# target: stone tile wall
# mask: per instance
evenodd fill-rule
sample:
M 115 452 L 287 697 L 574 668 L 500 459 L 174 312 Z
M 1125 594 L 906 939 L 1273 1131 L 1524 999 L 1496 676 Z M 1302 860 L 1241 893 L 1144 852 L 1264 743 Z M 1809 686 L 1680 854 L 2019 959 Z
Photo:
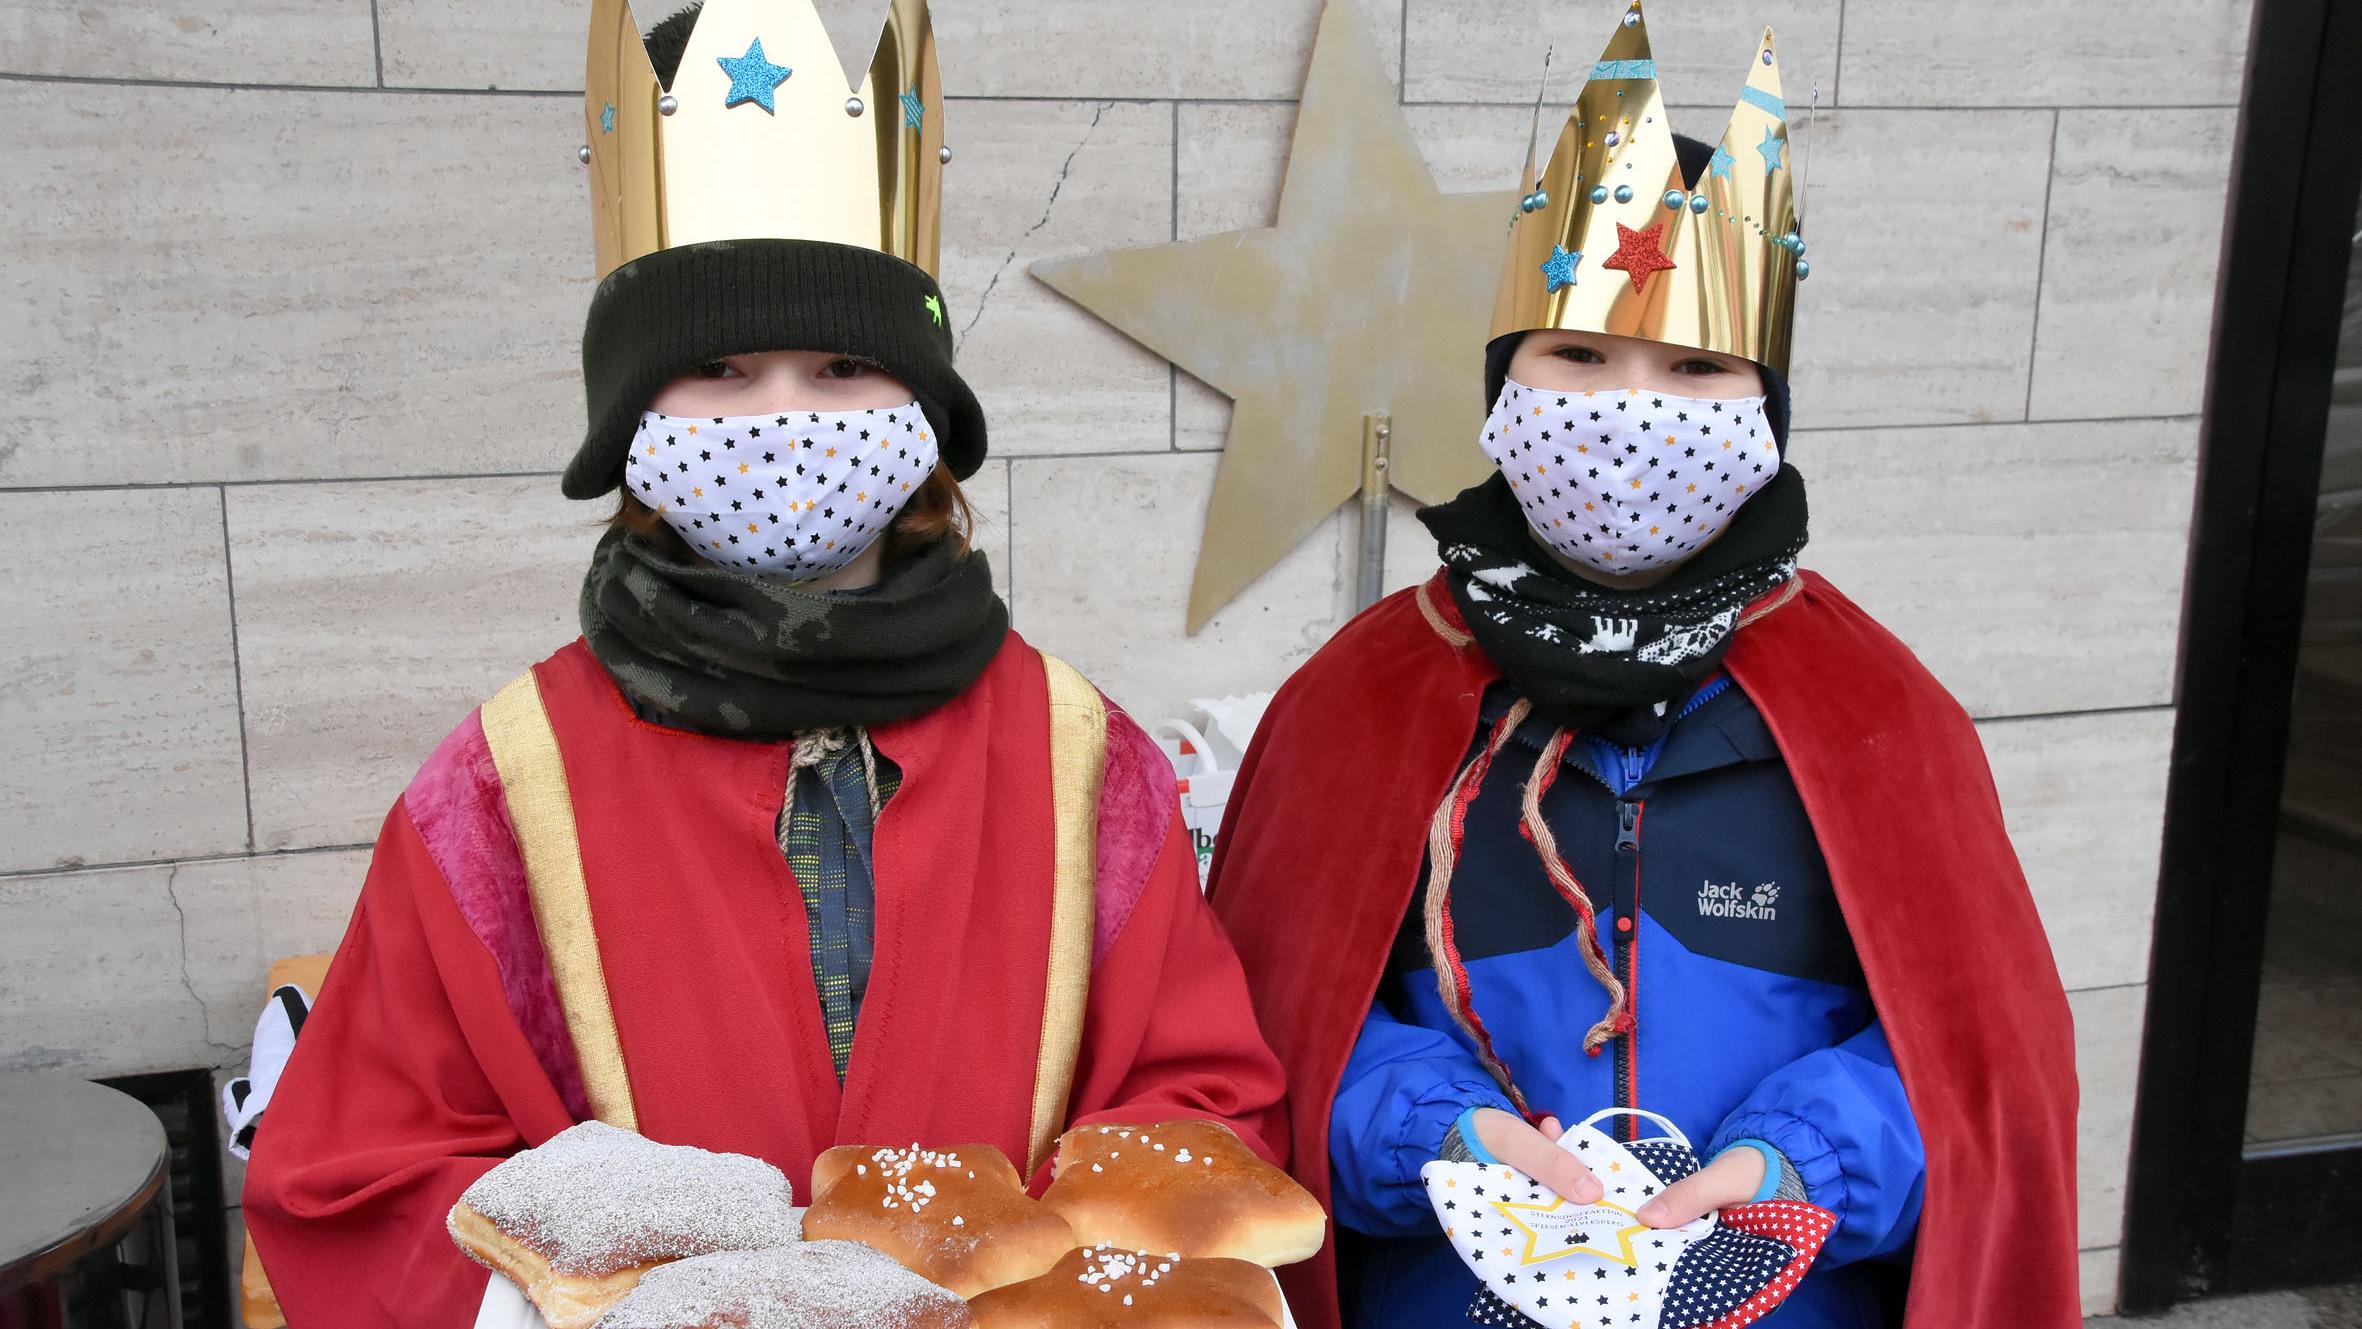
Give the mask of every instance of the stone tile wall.
M 418 761 L 473 704 L 572 633 L 574 593 L 599 512 L 554 494 L 581 415 L 575 345 L 592 274 L 578 164 L 582 0 L 121 0 L 0 0 L 0 166 L 0 555 L 0 745 L 0 1066 L 105 1073 L 240 1062 L 267 961 L 335 942 L 380 818 Z M 2199 405 L 2248 1 L 1660 0 L 1652 24 L 1681 127 L 1714 136 L 1761 22 L 1779 25 L 1793 104 L 1821 105 L 1798 144 L 1815 265 L 1798 325 L 1796 462 L 1813 480 L 1816 565 L 1915 646 L 1977 716 L 2077 1014 L 2084 1072 L 2083 1240 L 2089 1305 L 2111 1307 L 2164 787 Z M 952 143 L 944 279 L 966 369 L 994 420 L 995 456 L 973 486 L 998 580 L 1031 640 L 1076 662 L 1142 718 L 1176 713 L 1188 697 L 1274 686 L 1351 612 L 1355 530 L 1335 518 L 1192 639 L 1182 609 L 1228 404 L 1026 277 L 1032 259 L 1270 222 L 1317 5 L 1311 0 L 938 0 Z M 1607 0 L 1353 0 L 1400 74 L 1413 125 L 1446 189 L 1507 189 L 1520 162 L 1538 65 L 1537 14 L 1570 52 L 1599 40 Z M 1432 553 L 1399 500 L 1387 544 L 1393 585 L 1424 575 Z M 1473 361 L 1436 367 L 1436 390 L 1476 399 Z

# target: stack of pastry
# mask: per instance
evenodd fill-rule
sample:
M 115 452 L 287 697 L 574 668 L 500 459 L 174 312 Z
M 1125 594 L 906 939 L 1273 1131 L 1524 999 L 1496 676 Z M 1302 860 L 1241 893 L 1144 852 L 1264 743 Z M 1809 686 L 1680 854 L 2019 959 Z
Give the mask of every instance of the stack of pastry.
M 1315 1200 L 1221 1125 L 1191 1121 L 1152 1126 L 1084 1126 L 1061 1137 L 1047 1194 L 1035 1201 L 1007 1157 L 991 1145 L 832 1148 L 815 1163 L 810 1212 L 794 1211 L 784 1176 L 759 1160 L 654 1143 L 627 1132 L 589 1122 L 500 1164 L 467 1191 L 449 1216 L 451 1234 L 467 1254 L 518 1283 L 552 1329 L 813 1329 L 858 1323 L 901 1329 L 1280 1329 L 1286 1314 L 1269 1269 L 1309 1257 L 1322 1243 L 1326 1220 Z
M 658 1143 L 596 1121 L 579 1124 L 493 1168 L 466 1190 L 447 1218 L 448 1231 L 464 1253 L 518 1284 L 552 1329 L 588 1329 L 652 1269 L 670 1262 L 715 1252 L 776 1247 L 801 1240 L 790 1188 L 779 1170 L 756 1159 Z

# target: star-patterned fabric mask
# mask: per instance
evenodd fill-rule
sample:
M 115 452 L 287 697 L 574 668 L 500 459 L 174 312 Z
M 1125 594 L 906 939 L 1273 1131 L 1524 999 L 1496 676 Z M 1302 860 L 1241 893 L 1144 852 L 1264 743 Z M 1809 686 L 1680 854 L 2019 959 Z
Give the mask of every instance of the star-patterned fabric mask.
M 1509 380 L 1485 423 L 1481 446 L 1505 477 L 1536 536 L 1563 556 L 1604 572 L 1626 573 L 1679 565 L 1725 530 L 1736 511 L 1778 474 L 1782 462 L 1762 397 L 1700 399 L 1638 389 L 1579 391 L 1538 389 Z
M 722 567 L 808 580 L 843 569 L 880 537 L 932 473 L 940 456 L 937 432 L 915 402 L 897 407 L 831 412 L 802 411 L 760 416 L 690 418 L 645 411 L 625 465 L 626 487 L 706 560 Z
M 1635 1213 L 1646 1200 L 1699 1169 L 1696 1155 L 1678 1128 L 1652 1113 L 1613 1108 L 1565 1131 L 1558 1144 L 1581 1159 L 1603 1183 L 1602 1200 L 1588 1205 L 1568 1201 L 1506 1165 L 1438 1160 L 1425 1166 L 1421 1178 L 1448 1239 L 1483 1285 L 1469 1318 L 1483 1324 L 1525 1329 L 1737 1329 L 1764 1317 L 1792 1292 L 1835 1224 L 1835 1214 L 1811 1204 L 1780 1199 L 1734 1206 L 1673 1229 L 1651 1229 Z M 1622 1144 L 1594 1125 L 1615 1115 L 1630 1115 L 1659 1124 L 1666 1134 Z

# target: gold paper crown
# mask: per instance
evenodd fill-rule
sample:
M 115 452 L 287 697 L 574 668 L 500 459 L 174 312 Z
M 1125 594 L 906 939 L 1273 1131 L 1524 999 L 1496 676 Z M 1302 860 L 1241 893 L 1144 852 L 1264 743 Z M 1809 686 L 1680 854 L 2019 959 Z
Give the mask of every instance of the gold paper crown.
M 1683 173 L 1657 79 L 1639 0 L 1633 0 L 1584 87 L 1539 180 L 1529 152 L 1523 200 L 1498 294 L 1491 336 L 1544 328 L 1617 334 L 1734 355 L 1786 372 L 1797 279 L 1805 274 L 1787 147 L 1787 127 L 1772 32 L 1766 28 L 1741 96 L 1704 175 L 1693 191 Z
M 586 73 L 586 162 L 590 171 L 599 276 L 655 251 L 725 239 L 786 238 L 826 241 L 880 251 L 939 276 L 943 103 L 934 37 L 925 0 L 890 0 L 881 38 L 859 88 L 849 87 L 842 63 L 811 0 L 704 0 L 669 90 L 661 86 L 628 0 L 593 0 Z

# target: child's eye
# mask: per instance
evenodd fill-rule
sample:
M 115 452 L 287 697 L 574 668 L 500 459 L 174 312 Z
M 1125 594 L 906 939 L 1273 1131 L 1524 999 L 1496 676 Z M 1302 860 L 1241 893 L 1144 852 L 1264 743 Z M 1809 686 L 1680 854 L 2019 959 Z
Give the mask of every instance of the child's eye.
M 1559 348 L 1554 354 L 1564 359 L 1577 363 L 1604 364 L 1604 359 L 1594 350 L 1586 346 L 1570 345 Z
M 695 371 L 702 379 L 721 379 L 733 376 L 737 371 L 726 361 L 716 360 L 699 365 Z
M 1682 362 L 1675 367 L 1675 372 L 1702 376 L 1730 372 L 1717 362 L 1701 359 L 1693 359 Z
M 853 359 L 841 357 L 830 362 L 822 371 L 824 377 L 836 379 L 849 379 L 859 377 L 869 367 L 861 362 Z

